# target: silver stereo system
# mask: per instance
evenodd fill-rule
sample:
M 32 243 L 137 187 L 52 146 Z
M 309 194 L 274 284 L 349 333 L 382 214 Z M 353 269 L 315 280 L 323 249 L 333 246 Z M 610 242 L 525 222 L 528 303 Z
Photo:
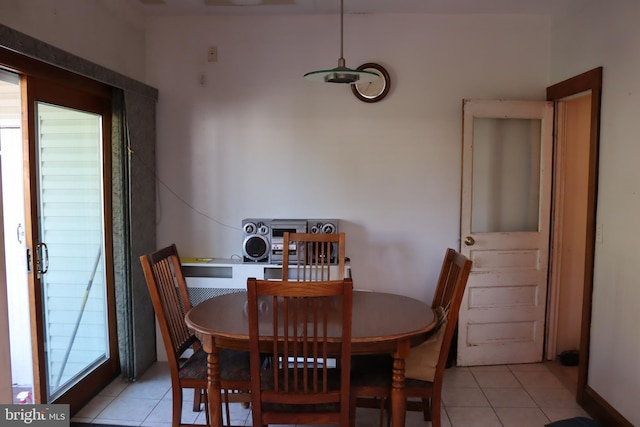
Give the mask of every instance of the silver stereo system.
M 275 264 L 282 264 L 283 260 L 283 253 L 285 249 L 285 244 L 283 238 L 285 232 L 294 233 L 307 233 L 307 220 L 283 219 L 275 219 L 271 221 L 271 246 L 270 263 Z M 291 245 L 287 244 L 290 257 L 296 257 L 296 244 Z
M 282 264 L 282 257 L 285 246 L 283 239 L 284 232 L 297 233 L 331 234 L 338 233 L 338 219 L 279 219 L 249 218 L 242 220 L 243 241 L 242 248 L 244 262 L 261 262 L 275 264 Z M 289 255 L 295 257 L 295 245 L 289 245 Z M 335 263 L 336 248 L 332 248 L 330 262 Z

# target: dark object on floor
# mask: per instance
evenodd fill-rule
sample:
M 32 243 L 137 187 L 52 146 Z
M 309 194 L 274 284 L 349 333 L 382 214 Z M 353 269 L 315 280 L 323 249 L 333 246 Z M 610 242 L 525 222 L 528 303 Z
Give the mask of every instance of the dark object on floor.
M 579 352 L 576 350 L 569 350 L 567 351 L 563 351 L 560 355 L 560 363 L 565 366 L 577 366 L 579 363 Z
M 574 418 L 568 419 L 554 422 L 546 425 L 545 427 L 599 427 L 598 423 L 593 420 L 583 417 L 576 417 Z

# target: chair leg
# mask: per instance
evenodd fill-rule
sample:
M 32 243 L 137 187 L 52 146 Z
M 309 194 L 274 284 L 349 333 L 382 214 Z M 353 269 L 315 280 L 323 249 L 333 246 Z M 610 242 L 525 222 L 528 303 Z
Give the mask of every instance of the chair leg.
M 198 413 L 201 409 L 202 397 L 202 391 L 204 390 L 198 389 L 194 389 L 193 407 L 193 411 Z
M 437 397 L 433 396 L 430 400 L 431 413 L 431 417 L 432 427 L 441 427 L 441 400 L 439 396 Z
M 422 401 L 423 417 L 424 421 L 430 421 L 432 420 L 431 399 L 423 398 Z
M 350 427 L 355 427 L 355 422 L 356 416 L 355 418 L 356 412 L 356 397 L 354 393 L 351 393 L 350 400 L 350 421 L 349 423 Z
M 229 392 L 230 391 L 222 389 L 223 399 L 223 404 L 225 409 L 225 413 L 228 427 L 229 426 L 231 426 L 230 414 L 229 405 L 229 398 L 228 394 Z
M 211 425 L 210 415 L 209 410 L 209 405 L 208 394 L 206 389 L 203 389 L 202 395 L 203 397 L 204 402 L 204 406 L 206 422 L 206 426 L 210 427 Z
M 172 386 L 172 427 L 180 427 L 181 423 L 182 403 L 182 388 L 178 386 Z

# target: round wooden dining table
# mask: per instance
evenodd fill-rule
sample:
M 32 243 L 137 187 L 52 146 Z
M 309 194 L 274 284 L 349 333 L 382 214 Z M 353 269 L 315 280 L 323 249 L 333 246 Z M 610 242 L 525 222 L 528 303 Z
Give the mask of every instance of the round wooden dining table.
M 391 410 L 393 427 L 404 427 L 406 402 L 404 391 L 404 380 L 405 360 L 411 347 L 423 342 L 436 325 L 436 317 L 429 304 L 409 297 L 387 293 L 364 291 L 354 291 L 353 296 L 352 327 L 352 354 L 357 355 L 389 353 L 394 359 L 392 375 Z M 192 308 L 186 315 L 186 322 L 200 340 L 203 348 L 208 354 L 208 391 L 210 419 L 213 426 L 222 426 L 218 349 L 249 350 L 248 320 L 246 312 L 246 292 L 242 291 L 215 297 L 205 301 Z

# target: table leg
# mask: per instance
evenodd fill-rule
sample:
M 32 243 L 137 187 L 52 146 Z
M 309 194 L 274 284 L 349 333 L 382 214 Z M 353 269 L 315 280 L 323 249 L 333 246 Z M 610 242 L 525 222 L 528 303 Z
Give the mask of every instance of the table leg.
M 210 421 L 212 427 L 222 427 L 222 419 L 221 408 L 222 404 L 221 399 L 220 371 L 219 356 L 217 349 L 213 348 L 207 355 L 207 388 L 209 407 Z
M 405 378 L 405 361 L 409 354 L 410 350 L 410 341 L 407 339 L 398 341 L 395 353 L 392 354 L 393 357 L 392 376 L 391 401 L 392 427 L 405 427 L 406 407 Z
M 392 371 L 391 409 L 392 419 L 392 427 L 405 427 L 406 400 L 404 386 L 405 388 L 405 359 L 394 354 L 394 359 Z

